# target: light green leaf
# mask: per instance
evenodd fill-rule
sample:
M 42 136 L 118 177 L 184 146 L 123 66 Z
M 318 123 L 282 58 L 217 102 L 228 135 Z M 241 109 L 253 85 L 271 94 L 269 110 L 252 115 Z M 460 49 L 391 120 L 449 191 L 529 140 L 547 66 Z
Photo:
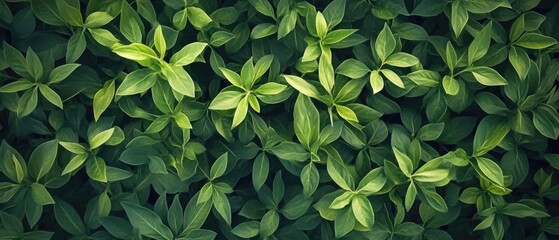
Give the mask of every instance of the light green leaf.
M 114 80 L 110 80 L 105 83 L 103 88 L 101 89 L 95 94 L 93 102 L 94 119 L 97 121 L 101 115 L 109 106 L 112 101 L 115 94 L 115 82 Z
M 392 54 L 386 59 L 385 64 L 397 67 L 410 67 L 415 65 L 419 63 L 419 59 L 413 55 L 407 53 L 401 52 L 396 53 Z
M 173 90 L 188 97 L 195 98 L 195 87 L 194 82 L 189 74 L 185 71 L 183 67 L 173 66 L 166 64 L 162 67 L 161 72 L 165 77 L 168 80 L 169 84 Z
M 489 48 L 491 38 L 492 24 L 491 22 L 485 26 L 474 38 L 468 49 L 468 64 L 471 65 L 476 61 L 485 56 Z
M 39 90 L 45 99 L 46 99 L 51 103 L 61 109 L 63 109 L 63 105 L 62 100 L 58 94 L 56 92 L 46 85 L 41 84 L 40 86 L 39 84 Z
M 403 88 L 405 88 L 405 86 L 401 79 L 396 73 L 391 70 L 387 69 L 382 69 L 381 72 L 389 81 L 398 87 Z
M 372 229 L 374 224 L 374 217 L 375 217 L 373 209 L 369 200 L 365 197 L 360 195 L 356 195 L 352 200 L 352 207 L 351 207 L 354 215 L 357 221 L 364 226 L 369 229 Z
M 513 43 L 514 45 L 529 49 L 542 49 L 547 48 L 556 44 L 557 44 L 557 40 L 551 37 L 547 36 L 537 33 L 525 33 L 515 42 Z
M 196 29 L 202 29 L 208 25 L 212 20 L 203 10 L 197 7 L 188 7 L 188 19 L 191 23 Z
M 165 56 L 165 52 L 167 47 L 166 44 L 165 37 L 164 37 L 161 25 L 158 25 L 155 30 L 154 33 L 154 44 L 157 51 L 159 52 L 160 56 Z
M 507 85 L 508 83 L 497 71 L 491 68 L 487 67 L 483 67 L 479 66 L 481 67 L 476 67 L 470 68 L 470 70 L 473 75 L 478 82 L 484 85 L 489 86 L 500 86 Z
M 336 69 L 336 73 L 346 76 L 353 79 L 360 78 L 364 76 L 371 71 L 370 70 L 364 63 L 354 59 L 347 59 L 339 65 Z
M 297 76 L 289 75 L 282 75 L 285 80 L 294 88 L 302 94 L 306 96 L 311 97 L 319 100 L 321 95 L 316 87 L 305 80 L 304 79 Z
M 387 57 L 393 53 L 396 47 L 396 40 L 387 24 L 385 23 L 383 28 L 379 34 L 375 42 L 375 50 L 380 59 L 384 62 L 387 58 Z
M 248 110 L 248 96 L 250 95 L 245 95 L 239 102 L 235 111 L 232 123 L 231 129 L 235 128 L 236 127 L 242 122 L 243 122 L 247 114 Z
M 123 96 L 132 95 L 145 92 L 153 86 L 159 78 L 158 73 L 150 69 L 139 69 L 130 73 L 126 76 L 121 84 L 116 91 L 116 95 Z
M 187 45 L 173 55 L 170 60 L 170 64 L 176 66 L 185 66 L 190 64 L 194 62 L 200 54 L 202 54 L 206 47 L 207 47 L 207 43 L 199 42 L 195 42 Z
M 101 132 L 92 137 L 89 143 L 90 147 L 90 149 L 94 149 L 99 147 L 110 139 L 113 134 L 115 130 L 114 126 L 113 128 L 108 129 Z

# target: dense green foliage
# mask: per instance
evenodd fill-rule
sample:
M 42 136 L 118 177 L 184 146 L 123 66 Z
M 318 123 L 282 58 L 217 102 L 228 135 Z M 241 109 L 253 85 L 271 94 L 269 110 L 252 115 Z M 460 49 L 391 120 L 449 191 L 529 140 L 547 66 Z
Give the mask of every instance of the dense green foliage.
M 324 239 L 547 239 L 559 236 L 559 93 L 557 86 L 559 71 L 559 5 L 552 0 L 271 0 L 133 0 L 0 0 L 0 190 L 0 239 Z

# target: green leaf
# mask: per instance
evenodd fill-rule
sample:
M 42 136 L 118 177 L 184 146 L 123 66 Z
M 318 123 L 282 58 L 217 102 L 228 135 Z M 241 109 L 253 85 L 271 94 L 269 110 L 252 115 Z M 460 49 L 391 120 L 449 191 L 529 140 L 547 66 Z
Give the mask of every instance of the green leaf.
M 276 210 L 269 210 L 262 218 L 261 222 L 260 223 L 260 236 L 264 238 L 272 235 L 277 229 L 279 225 L 280 220 L 279 215 Z
M 371 71 L 370 70 L 364 63 L 354 59 L 347 59 L 339 65 L 336 69 L 336 73 L 346 76 L 353 79 L 360 78 L 364 76 Z
M 73 26 L 82 26 L 83 24 L 83 18 L 80 11 L 79 6 L 79 2 L 77 1 L 57 0 L 56 3 L 57 8 L 58 6 L 58 11 L 63 21 Z M 73 2 L 77 4 L 72 4 L 68 2 Z
M 100 12 L 94 12 L 90 14 L 86 17 L 85 26 L 88 28 L 97 28 L 103 26 L 107 24 L 115 18 L 108 13 L 106 12 L 102 12 L 98 11 Z
M 275 34 L 277 31 L 278 33 L 278 26 L 274 24 L 268 23 L 263 23 L 256 25 L 252 30 L 250 36 L 253 39 L 259 39 Z
M 304 196 L 309 197 L 315 192 L 318 187 L 320 178 L 318 170 L 315 165 L 311 162 L 303 167 L 300 176 L 303 188 L 303 192 Z
M 355 227 L 355 223 L 356 219 L 351 208 L 346 208 L 336 215 L 334 223 L 334 228 L 335 236 L 336 238 L 340 238 L 344 236 L 350 232 Z
M 32 196 L 34 202 L 39 205 L 44 205 L 53 204 L 55 203 L 53 199 L 50 194 L 45 187 L 45 186 L 39 183 L 35 182 L 30 185 L 31 191 L 31 198 Z
M 131 223 L 142 235 L 156 239 L 173 239 L 173 235 L 170 229 L 162 223 L 162 221 L 160 217 L 152 211 L 144 207 L 134 204 L 127 202 L 121 202 L 121 203 Z
M 177 194 L 176 194 L 170 207 L 167 216 L 167 221 L 169 224 L 169 226 L 174 233 L 179 232 L 179 231 L 182 227 L 183 223 L 183 211 L 182 207 L 180 203 L 179 195 Z
M 107 167 L 105 162 L 102 158 L 98 157 L 93 157 L 93 158 L 86 162 L 86 172 L 89 177 L 93 180 L 101 182 L 107 182 Z
M 67 232 L 74 235 L 86 235 L 87 229 L 80 216 L 74 208 L 69 204 L 61 200 L 57 200 L 54 206 L 54 213 L 57 223 Z
M 405 88 L 405 86 L 401 79 L 396 73 L 391 70 L 387 69 L 382 69 L 381 72 L 389 81 L 395 85 L 400 88 Z
M 38 95 L 37 88 L 32 88 L 34 89 L 30 89 L 26 90 L 19 101 L 17 108 L 17 114 L 18 118 L 22 118 L 28 115 L 32 112 L 34 111 L 37 106 L 38 99 Z
M 426 201 L 432 207 L 437 211 L 440 212 L 448 212 L 448 207 L 444 199 L 433 189 L 425 188 L 421 188 L 422 191 Z
M 244 88 L 243 81 L 241 78 L 241 76 L 235 72 L 225 68 L 221 67 L 219 68 L 226 79 L 234 85 L 241 88 Z
M 244 93 L 234 90 L 228 90 L 230 91 L 225 90 L 225 91 L 220 92 L 212 101 L 209 106 L 209 109 L 214 110 L 227 110 L 236 108 L 241 100 L 245 95 Z
M 0 87 L 0 93 L 13 93 L 26 90 L 36 85 L 37 84 L 26 80 L 19 80 L 3 85 L 5 86 Z
M 298 15 L 297 10 L 293 10 L 289 12 L 289 14 L 283 17 L 279 24 L 277 32 L 278 34 L 278 40 L 281 39 L 290 33 L 295 29 L 297 23 Z
M 58 94 L 56 92 L 46 85 L 40 85 L 38 86 L 39 90 L 45 99 L 46 99 L 51 103 L 61 109 L 63 109 L 63 105 L 62 100 Z
M 385 176 L 383 167 L 379 167 L 374 169 L 365 175 L 358 185 L 357 190 L 360 194 L 367 195 L 365 196 L 371 195 L 377 192 L 383 188 L 386 182 L 386 176 Z
M 340 105 L 336 105 L 336 110 L 338 114 L 341 117 L 346 120 L 351 122 L 355 122 L 357 123 L 359 122 L 356 114 L 351 108 L 344 106 Z
M 264 0 L 249 0 L 250 3 L 257 11 L 266 16 L 268 16 L 275 19 L 275 15 L 274 10 L 272 6 L 268 1 Z
M 324 39 L 325 38 L 327 33 L 328 33 L 328 26 L 326 20 L 321 12 L 317 12 L 316 15 L 315 21 L 317 34 L 320 39 Z
M 48 83 L 51 84 L 60 82 L 64 80 L 81 65 L 79 64 L 64 64 L 53 69 L 50 73 L 48 79 Z
M 238 104 L 234 114 L 231 129 L 232 129 L 236 127 L 242 122 L 243 122 L 247 114 L 248 110 L 248 96 L 250 95 L 246 95 L 240 100 L 239 104 Z
M 254 237 L 258 235 L 260 230 L 260 223 L 256 221 L 249 221 L 247 222 L 243 222 L 241 223 L 231 230 L 231 234 L 232 233 L 242 238 L 250 238 Z
M 254 93 L 258 95 L 275 95 L 279 94 L 288 88 L 287 87 L 286 85 L 285 85 L 273 82 L 269 82 L 259 86 L 255 91 L 254 89 Z
M 418 131 L 417 135 L 417 139 L 421 140 L 422 141 L 431 141 L 436 139 L 440 136 L 443 131 L 445 124 L 443 123 L 429 123 L 429 124 L 422 126 Z
M 224 193 L 219 192 L 215 190 L 214 189 L 212 196 L 213 201 L 213 205 L 215 209 L 224 220 L 229 226 L 231 223 L 231 207 L 229 201 Z
M 442 82 L 443 88 L 446 94 L 454 96 L 458 94 L 460 90 L 460 85 L 458 81 L 454 78 L 448 75 L 443 77 Z
M 494 94 L 487 92 L 482 92 L 478 94 L 477 94 L 474 99 L 478 104 L 486 113 L 491 114 L 497 114 L 497 116 L 500 112 L 501 114 L 505 113 L 506 114 L 509 110 L 505 103 L 496 96 Z
M 288 83 L 290 85 L 302 94 L 306 96 L 311 97 L 319 100 L 321 95 L 316 87 L 308 82 L 302 78 L 296 76 L 290 75 L 282 75 L 283 77 Z
M 199 55 L 203 53 L 203 52 L 207 46 L 207 43 L 199 42 L 195 42 L 187 45 L 173 55 L 170 60 L 170 64 L 176 66 L 184 66 L 188 65 L 192 63 L 197 59 Z
M 177 112 L 173 117 L 177 125 L 182 129 L 192 129 L 192 126 L 190 121 L 186 114 L 182 112 Z
M 163 34 L 162 28 L 161 25 L 159 25 L 155 28 L 154 35 L 154 44 L 157 51 L 159 52 L 160 56 L 165 56 L 165 52 L 167 48 L 165 38 Z
M 431 87 L 436 87 L 439 83 L 441 78 L 439 73 L 434 71 L 422 69 L 410 73 L 406 76 L 416 84 L 420 86 Z
M 59 144 L 67 150 L 75 154 L 85 154 L 87 150 L 82 145 L 78 143 L 66 142 L 58 142 Z
M 487 158 L 482 157 L 478 157 L 477 160 L 478 166 L 481 171 L 488 179 L 497 184 L 500 186 L 504 186 L 504 176 L 502 171 L 498 164 L 491 160 Z
M 357 98 L 361 94 L 362 90 L 366 83 L 366 79 L 353 79 L 355 80 L 351 80 L 343 86 L 337 94 L 334 100 L 335 103 L 342 103 L 351 101 Z
M 268 176 L 269 170 L 269 160 L 266 154 L 262 153 L 256 157 L 256 158 L 253 164 L 252 171 L 252 183 L 256 191 L 260 190 L 260 189 L 264 184 Z
M 361 224 L 367 228 L 372 230 L 374 223 L 374 217 L 375 217 L 373 209 L 369 200 L 365 197 L 360 195 L 356 195 L 352 200 L 352 203 L 351 207 L 356 220 Z
M 213 46 L 219 47 L 233 39 L 236 38 L 236 35 L 232 33 L 225 31 L 218 31 L 214 33 L 213 33 L 210 39 L 210 44 Z
M 467 23 L 469 18 L 468 13 L 464 6 L 462 1 L 453 1 L 451 7 L 451 24 L 454 34 L 458 37 Z
M 75 32 L 72 36 L 68 42 L 67 46 L 66 55 L 66 61 L 70 63 L 74 62 L 79 59 L 82 55 L 86 48 L 87 44 L 84 32 L 80 31 L 81 32 Z
M 50 25 L 59 26 L 64 26 L 64 21 L 60 15 L 58 10 L 57 5 L 55 0 L 30 0 L 31 8 L 35 14 L 38 19 Z
M 94 149 L 99 147 L 110 139 L 113 134 L 115 130 L 114 126 L 113 128 L 108 129 L 101 132 L 92 137 L 89 143 L 90 147 L 90 149 Z
M 510 203 L 501 209 L 501 213 L 511 216 L 519 218 L 529 217 L 538 218 L 550 217 L 551 216 L 547 213 L 530 207 L 530 206 L 520 203 Z
M 26 67 L 28 71 L 32 76 L 35 80 L 41 80 L 43 73 L 43 66 L 40 59 L 39 58 L 32 48 L 28 48 L 27 50 L 26 57 Z
M 512 46 L 509 50 L 509 53 L 508 58 L 511 64 L 520 78 L 522 80 L 523 80 L 527 77 L 529 69 L 530 63 L 530 59 L 527 53 L 523 49 Z
M 375 94 L 381 91 L 384 87 L 384 80 L 380 74 L 381 73 L 377 70 L 372 70 L 370 76 L 370 84 L 373 90 L 373 94 Z
M 449 170 L 447 169 L 433 169 L 435 170 L 418 171 L 411 176 L 415 180 L 413 181 L 424 182 L 436 182 L 441 181 L 447 178 L 449 174 Z
M 507 134 L 509 132 L 510 128 L 506 122 L 494 116 L 488 116 L 482 119 L 477 128 L 474 136 L 473 147 L 474 156 L 481 156 L 488 152 L 497 146 L 504 138 Z
M 197 7 L 188 7 L 188 19 L 194 27 L 198 29 L 202 29 L 208 25 L 212 20 L 203 10 Z
M 105 83 L 103 88 L 101 89 L 95 94 L 93 102 L 94 119 L 97 121 L 102 113 L 106 110 L 112 101 L 115 94 L 115 82 L 116 81 L 112 80 Z
M 319 80 L 321 84 L 327 92 L 331 94 L 334 86 L 334 70 L 331 61 L 331 53 L 323 52 L 319 59 L 318 70 L 319 76 Z
M 225 153 L 219 157 L 214 163 L 211 168 L 210 173 L 210 180 L 213 180 L 217 178 L 222 176 L 227 168 L 228 157 L 227 153 Z
M 558 125 L 559 119 L 559 115 L 555 109 L 551 106 L 547 104 L 540 104 L 537 108 L 532 111 L 533 115 L 533 122 L 536 129 L 543 135 L 549 138 L 557 140 L 559 136 L 559 130 Z
M 40 179 L 48 173 L 52 167 L 56 159 L 58 150 L 58 144 L 57 140 L 53 140 L 41 143 L 31 154 L 28 165 L 28 170 L 31 177 L 36 180 Z
M 145 45 L 140 43 L 133 43 L 129 45 L 123 45 L 117 46 L 111 50 L 118 55 L 124 58 L 135 61 L 141 65 L 145 67 L 149 67 L 157 64 L 159 60 L 156 54 L 152 49 Z
M 318 111 L 312 102 L 307 96 L 299 95 L 295 103 L 293 117 L 294 115 L 294 128 L 295 134 L 300 142 L 308 149 L 310 149 L 311 145 L 315 143 L 318 139 L 320 131 L 320 125 L 316 124 L 320 122 L 320 116 Z
M 341 42 L 351 36 L 353 33 L 357 32 L 357 29 L 340 29 L 332 31 L 331 31 L 327 33 L 327 34 L 322 41 L 323 45 L 332 45 Z
M 63 170 L 62 174 L 60 175 L 64 175 L 74 171 L 83 165 L 87 159 L 88 158 L 87 154 L 79 154 L 75 156 L 74 156 L 66 166 Z
M 353 178 L 349 172 L 346 167 L 341 161 L 331 157 L 328 157 L 327 162 L 327 171 L 330 176 L 335 183 L 343 189 L 349 191 L 353 190 L 355 188 L 355 184 Z
M 128 41 L 135 43 L 141 43 L 143 36 L 143 30 L 144 26 L 137 12 L 125 1 L 122 2 L 120 17 L 119 26 L 120 31 Z
M 195 87 L 194 82 L 189 74 L 185 71 L 183 67 L 177 67 L 166 64 L 162 67 L 161 72 L 165 77 L 168 81 L 172 89 L 183 95 L 194 98 L 195 96 Z
M 380 60 L 384 62 L 387 58 L 387 57 L 393 53 L 396 47 L 396 40 L 387 24 L 385 23 L 383 28 L 379 34 L 375 42 L 375 50 L 380 59 Z
M 123 96 L 132 95 L 145 92 L 149 89 L 156 83 L 159 78 L 157 73 L 150 69 L 139 69 L 130 73 L 126 76 L 121 84 L 116 91 L 116 95 Z
M 334 209 L 340 209 L 344 208 L 351 203 L 351 202 L 355 195 L 352 193 L 348 191 L 345 191 L 339 196 L 334 199 L 330 205 L 329 208 Z
M 485 56 L 489 48 L 491 38 L 491 34 L 492 24 L 491 22 L 485 26 L 474 38 L 468 49 L 468 64 L 471 65 L 476 61 L 480 59 Z
M 331 29 L 338 25 L 343 19 L 345 11 L 346 1 L 344 0 L 334 0 L 328 4 L 324 10 L 324 16 L 326 20 L 328 23 L 328 29 Z
M 508 83 L 497 71 L 491 68 L 487 67 L 474 67 L 469 69 L 473 75 L 476 80 L 480 83 L 486 86 L 500 86 L 507 85 Z
M 413 163 L 411 159 L 405 154 L 400 151 L 395 147 L 392 147 L 392 149 L 396 158 L 397 162 L 398 165 L 400 169 L 407 177 L 411 177 L 411 175 L 413 171 Z
M 409 211 L 413 205 L 413 204 L 415 201 L 417 194 L 417 188 L 414 182 L 412 181 L 408 187 L 406 191 L 405 197 L 404 204 L 406 211 Z
M 413 55 L 407 53 L 401 52 L 396 53 L 392 54 L 386 59 L 385 64 L 397 67 L 410 67 L 415 65 L 419 63 L 419 59 Z
M 513 43 L 514 45 L 529 49 L 542 49 L 547 48 L 556 44 L 557 44 L 557 40 L 551 37 L 536 33 L 525 33 L 515 42 Z
M 293 161 L 302 162 L 308 159 L 309 159 L 310 155 L 308 151 L 300 144 L 292 142 L 283 142 L 271 148 L 270 150 L 273 154 L 282 159 Z

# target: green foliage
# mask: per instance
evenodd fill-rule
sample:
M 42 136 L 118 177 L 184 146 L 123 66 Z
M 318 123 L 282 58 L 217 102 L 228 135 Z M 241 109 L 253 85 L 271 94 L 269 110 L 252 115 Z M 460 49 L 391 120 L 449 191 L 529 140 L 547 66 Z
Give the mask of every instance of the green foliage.
M 234 1 L 200 0 L 127 1 L 119 0 L 0 0 L 0 239 L 450 239 L 556 239 L 559 235 L 559 155 L 557 142 L 559 135 L 559 5 L 553 1 L 527 0 L 342 0 L 322 1 L 288 0 L 252 0 Z

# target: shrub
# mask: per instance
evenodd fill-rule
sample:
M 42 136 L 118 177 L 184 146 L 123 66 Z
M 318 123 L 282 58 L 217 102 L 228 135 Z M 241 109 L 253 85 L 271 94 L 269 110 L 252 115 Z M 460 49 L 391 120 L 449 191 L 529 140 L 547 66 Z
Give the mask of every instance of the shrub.
M 28 239 L 358 239 L 547 239 L 559 236 L 558 138 L 559 3 L 538 0 L 399 0 L 336 0 L 332 1 L 266 0 L 219 1 L 215 0 L 89 0 L 0 0 L 0 137 L 0 239 Z

